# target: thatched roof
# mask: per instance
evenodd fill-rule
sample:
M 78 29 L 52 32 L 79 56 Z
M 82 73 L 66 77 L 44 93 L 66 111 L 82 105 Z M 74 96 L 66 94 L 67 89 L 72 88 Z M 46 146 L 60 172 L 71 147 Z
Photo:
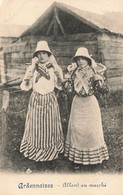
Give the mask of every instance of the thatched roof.
M 54 2 L 47 10 L 46 12 L 37 19 L 35 23 L 30 26 L 27 30 L 23 32 L 19 38 L 30 35 L 36 36 L 40 35 L 40 36 L 44 35 L 47 36 L 54 35 L 54 31 L 57 35 L 62 34 L 66 35 L 69 34 L 83 33 L 96 32 L 109 32 L 119 34 L 123 34 L 123 25 L 121 21 L 121 17 L 117 18 L 113 13 L 109 15 L 105 14 L 106 15 L 101 15 L 85 11 L 80 10 L 67 5 L 62 3 Z

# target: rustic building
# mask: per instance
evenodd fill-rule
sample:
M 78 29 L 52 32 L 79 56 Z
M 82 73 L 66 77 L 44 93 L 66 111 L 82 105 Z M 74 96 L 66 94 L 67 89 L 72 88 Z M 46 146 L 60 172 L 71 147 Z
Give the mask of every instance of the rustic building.
M 4 64 L 6 68 L 8 77 L 16 76 L 20 75 L 22 76 L 26 68 L 26 63 L 31 63 L 32 54 L 36 47 L 37 42 L 40 40 L 47 40 L 51 49 L 55 56 L 59 65 L 63 68 L 71 63 L 71 58 L 75 53 L 76 49 L 81 46 L 87 47 L 90 53 L 96 61 L 104 64 L 107 68 L 107 75 L 110 89 L 121 89 L 123 82 L 123 25 L 121 24 L 121 20 L 116 17 L 112 20 L 112 16 L 104 16 L 80 10 L 76 9 L 65 4 L 59 3 L 54 2 L 44 14 L 32 25 L 25 31 L 21 35 L 14 43 L 8 45 L 4 50 Z
M 26 25 L 19 25 L 9 24 L 3 23 L 5 24 L 1 24 L 0 33 L 0 83 L 4 83 L 6 80 L 6 73 L 8 72 L 7 67 L 10 65 L 7 65 L 8 63 L 5 64 L 4 61 L 8 61 L 7 62 L 11 61 L 11 56 L 12 56 L 10 51 L 9 49 L 6 56 L 4 53 L 6 46 L 9 47 L 9 43 L 10 45 L 13 41 L 17 40 L 17 39 L 20 34 L 21 33 L 26 29 L 29 27 Z

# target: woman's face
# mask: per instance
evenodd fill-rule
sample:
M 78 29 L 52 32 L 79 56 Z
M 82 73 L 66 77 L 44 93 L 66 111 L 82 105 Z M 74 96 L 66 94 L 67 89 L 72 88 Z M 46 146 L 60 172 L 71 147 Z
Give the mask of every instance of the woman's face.
M 42 64 L 47 62 L 49 59 L 48 53 L 44 51 L 39 51 L 37 54 L 38 59 L 41 64 L 42 62 Z
M 84 67 L 88 65 L 88 62 L 85 58 L 81 57 L 77 57 L 77 60 L 76 61 L 78 66 L 80 66 L 84 68 Z

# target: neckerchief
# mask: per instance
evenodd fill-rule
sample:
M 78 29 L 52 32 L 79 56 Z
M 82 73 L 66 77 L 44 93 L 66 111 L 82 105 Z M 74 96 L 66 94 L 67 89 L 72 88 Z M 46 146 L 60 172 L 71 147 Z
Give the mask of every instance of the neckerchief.
M 38 73 L 36 77 L 35 82 L 39 82 L 38 81 L 42 76 L 46 78 L 48 81 L 50 79 L 50 75 L 48 69 L 52 68 L 53 66 L 50 62 L 46 64 L 45 68 L 42 64 L 40 64 L 39 62 L 35 64 L 35 67 L 37 68 L 35 68 Z

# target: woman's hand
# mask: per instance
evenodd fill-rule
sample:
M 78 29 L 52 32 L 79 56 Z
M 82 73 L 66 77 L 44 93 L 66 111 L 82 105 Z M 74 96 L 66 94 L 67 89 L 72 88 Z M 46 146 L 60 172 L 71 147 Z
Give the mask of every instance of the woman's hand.
M 67 80 L 71 78 L 71 75 L 68 73 L 64 75 L 64 78 Z
M 99 88 L 103 88 L 102 87 L 104 83 L 104 80 L 102 76 L 98 74 L 95 74 L 94 79 L 94 80 L 97 84 Z
M 97 80 L 99 80 L 103 82 L 103 80 L 104 80 L 102 76 L 98 74 L 95 74 L 94 77 L 95 82 Z
M 67 79 L 69 78 L 63 78 L 61 82 L 64 83 L 69 80 Z
M 29 86 L 30 84 L 30 80 L 29 79 L 24 79 L 25 85 L 25 86 Z
M 38 64 L 39 62 L 38 58 L 36 57 L 34 58 L 32 58 L 32 67 L 35 68 L 35 64 Z

